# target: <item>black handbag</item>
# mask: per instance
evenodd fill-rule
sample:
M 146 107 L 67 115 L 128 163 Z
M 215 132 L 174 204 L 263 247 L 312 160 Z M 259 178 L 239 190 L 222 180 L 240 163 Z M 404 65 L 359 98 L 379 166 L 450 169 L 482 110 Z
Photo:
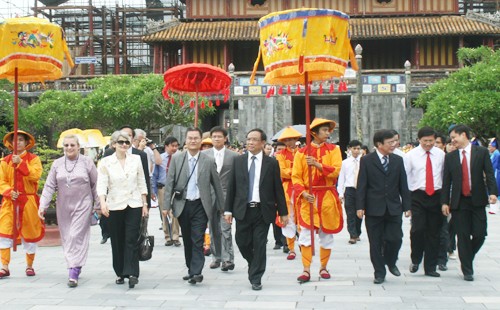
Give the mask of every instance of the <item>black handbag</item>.
M 146 261 L 151 259 L 154 246 L 154 236 L 149 236 L 147 231 L 148 217 L 142 217 L 141 224 L 140 233 L 138 241 L 138 251 L 139 261 Z

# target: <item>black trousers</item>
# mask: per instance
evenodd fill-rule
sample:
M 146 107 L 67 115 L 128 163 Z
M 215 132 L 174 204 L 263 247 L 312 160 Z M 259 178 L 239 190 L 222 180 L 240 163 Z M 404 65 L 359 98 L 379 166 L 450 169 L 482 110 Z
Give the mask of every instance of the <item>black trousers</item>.
M 131 275 L 139 277 L 138 241 L 142 214 L 142 207 L 136 208 L 127 207 L 125 210 L 110 211 L 108 221 L 109 219 L 109 230 L 111 241 L 113 264 L 114 270 L 117 276 L 127 277 Z
M 186 200 L 184 208 L 178 219 L 182 230 L 183 236 L 184 246 L 185 262 L 191 276 L 202 274 L 202 270 L 205 262 L 205 257 L 203 251 L 203 244 L 205 231 L 207 227 L 208 218 L 200 199 L 193 201 L 188 201 Z
M 437 260 L 439 248 L 439 236 L 443 223 L 443 217 L 440 204 L 440 191 L 436 191 L 433 196 L 428 196 L 425 191 L 418 190 L 411 192 L 411 214 L 412 212 L 410 236 L 411 244 L 411 259 L 413 264 L 420 264 L 424 258 L 424 268 L 425 272 L 436 271 Z
M 447 217 L 443 216 L 443 220 L 440 232 L 439 241 L 439 247 L 437 259 L 437 264 L 440 265 L 446 265 L 448 261 L 448 250 L 450 246 L 450 238 L 449 225 Z
M 282 246 L 287 245 L 286 238 L 282 233 L 282 229 L 274 222 L 272 224 L 273 230 L 273 234 L 275 241 L 275 245 L 277 245 Z
M 486 211 L 484 207 L 474 207 L 472 204 L 472 199 L 469 197 L 460 197 L 459 204 L 459 208 L 456 210 L 452 210 L 452 224 L 456 230 L 458 242 L 458 252 L 461 264 L 461 268 L 464 275 L 473 275 L 473 260 L 484 242 L 487 234 L 487 222 Z
M 365 222 L 370 245 L 370 257 L 374 270 L 374 276 L 384 278 L 386 274 L 385 264 L 390 267 L 395 266 L 398 259 L 398 255 L 402 244 L 403 231 L 402 230 L 402 214 L 394 216 L 390 215 L 387 210 L 384 216 L 366 216 Z
M 346 187 L 344 195 L 344 206 L 346 211 L 347 221 L 347 228 L 351 238 L 358 238 L 361 234 L 361 229 L 362 219 L 359 219 L 356 213 L 356 189 L 352 187 Z
M 106 239 L 110 237 L 109 228 L 109 220 L 107 217 L 103 216 L 100 217 L 99 223 L 101 230 L 101 234 L 103 239 L 106 238 Z
M 267 234 L 269 230 L 269 225 L 264 221 L 260 207 L 248 207 L 245 216 L 243 220 L 236 220 L 236 233 L 235 237 L 236 243 L 242 255 L 247 261 L 249 266 L 248 273 L 248 278 L 251 284 L 261 284 L 261 279 L 265 271 L 266 265 L 266 252 Z

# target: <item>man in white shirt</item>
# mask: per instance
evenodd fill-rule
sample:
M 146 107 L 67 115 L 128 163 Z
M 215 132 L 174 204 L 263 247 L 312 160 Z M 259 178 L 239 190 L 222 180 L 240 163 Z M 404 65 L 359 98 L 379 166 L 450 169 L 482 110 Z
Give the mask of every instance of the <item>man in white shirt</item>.
M 361 155 L 361 142 L 357 140 L 353 140 L 349 142 L 348 147 L 351 156 L 343 161 L 338 180 L 337 189 L 339 196 L 344 205 L 347 218 L 347 228 L 350 235 L 349 243 L 354 244 L 360 240 L 359 237 L 361 233 L 361 229 L 362 219 L 358 218 L 356 212 L 356 193 L 357 179 L 359 171 L 359 163 Z
M 430 127 L 422 127 L 418 132 L 418 138 L 420 145 L 407 153 L 404 158 L 405 165 L 408 181 L 408 186 L 411 192 L 411 204 L 412 224 L 410 233 L 411 247 L 411 263 L 409 268 L 411 273 L 416 273 L 423 258 L 424 260 L 424 269 L 425 275 L 433 277 L 439 277 L 440 275 L 436 270 L 439 245 L 439 236 L 443 218 L 441 213 L 440 196 L 442 184 L 443 167 L 445 152 L 435 146 L 435 142 L 437 135 L 434 129 Z

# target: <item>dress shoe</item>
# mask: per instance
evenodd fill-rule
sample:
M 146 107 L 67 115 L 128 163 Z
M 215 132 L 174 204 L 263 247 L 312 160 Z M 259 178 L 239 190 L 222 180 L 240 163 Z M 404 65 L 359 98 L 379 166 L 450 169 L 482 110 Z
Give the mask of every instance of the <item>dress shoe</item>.
M 448 269 L 448 267 L 444 264 L 439 264 L 438 267 L 439 270 L 442 271 L 447 271 Z
M 412 273 L 416 273 L 418 270 L 419 269 L 419 265 L 417 264 L 413 264 L 412 262 L 409 267 L 409 271 Z
M 283 248 L 283 253 L 284 253 L 288 254 L 290 251 L 287 245 L 284 245 Z
M 399 277 L 401 274 L 397 266 L 393 266 L 388 268 L 391 274 L 393 274 L 395 276 Z
M 434 271 L 429 271 L 425 272 L 426 277 L 427 276 L 434 277 L 440 277 L 440 274 L 438 272 Z
M 274 245 L 273 250 L 276 250 L 281 249 L 282 246 L 278 244 L 275 244 L 275 247 Z
M 381 277 L 375 277 L 373 283 L 376 284 L 382 284 L 385 280 L 385 278 Z
M 473 275 L 464 275 L 464 280 L 467 281 L 474 281 L 474 279 Z
M 219 261 L 215 261 L 210 264 L 210 269 L 215 269 L 220 267 L 221 266 L 221 262 Z
M 188 283 L 192 284 L 201 283 L 203 280 L 203 275 L 199 274 L 201 275 L 193 275 L 188 281 Z
M 358 237 L 357 236 L 356 241 L 360 242 L 358 241 L 361 241 L 360 237 Z
M 252 286 L 252 290 L 253 290 L 257 291 L 262 289 L 262 285 L 261 284 L 253 283 Z
M 350 238 L 348 242 L 350 244 L 356 244 L 357 241 L 356 238 Z
M 100 240 L 100 244 L 105 244 L 107 241 L 109 237 L 103 237 L 101 241 Z
M 457 255 L 453 252 L 449 252 L 451 253 L 448 253 L 448 258 L 451 260 L 455 260 L 457 259 Z
M 191 279 L 192 277 L 192 276 L 188 274 L 189 275 L 185 275 L 182 279 L 186 281 Z
M 138 281 L 139 282 L 137 277 L 132 275 L 130 276 L 129 277 L 129 288 L 134 288 L 137 283 L 138 285 Z
M 221 268 L 222 271 L 234 270 L 235 266 L 236 265 L 232 262 L 228 261 L 227 262 L 223 262 Z
M 124 278 L 122 277 L 117 277 L 117 280 L 116 278 L 115 283 L 119 285 L 124 284 Z
M 171 240 L 169 240 L 165 242 L 165 246 L 171 246 L 175 243 Z
M 176 240 L 174 240 L 173 243 L 175 247 L 180 247 L 181 245 L 180 241 Z

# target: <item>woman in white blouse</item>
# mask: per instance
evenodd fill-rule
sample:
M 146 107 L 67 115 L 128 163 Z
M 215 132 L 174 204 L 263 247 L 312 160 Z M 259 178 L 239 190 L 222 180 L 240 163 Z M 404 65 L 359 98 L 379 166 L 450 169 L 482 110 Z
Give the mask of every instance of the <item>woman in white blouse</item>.
M 137 242 L 140 230 L 141 216 L 147 216 L 148 212 L 147 197 L 147 190 L 140 156 L 128 153 L 131 143 L 131 139 L 125 131 L 115 131 L 111 137 L 111 142 L 116 151 L 111 155 L 102 159 L 98 168 L 97 191 L 100 201 L 102 215 L 109 218 L 109 227 L 112 250 L 113 267 L 117 277 L 115 284 L 124 284 L 124 278 L 129 278 L 129 288 L 133 288 L 138 283 L 139 271 L 139 262 L 137 248 Z

